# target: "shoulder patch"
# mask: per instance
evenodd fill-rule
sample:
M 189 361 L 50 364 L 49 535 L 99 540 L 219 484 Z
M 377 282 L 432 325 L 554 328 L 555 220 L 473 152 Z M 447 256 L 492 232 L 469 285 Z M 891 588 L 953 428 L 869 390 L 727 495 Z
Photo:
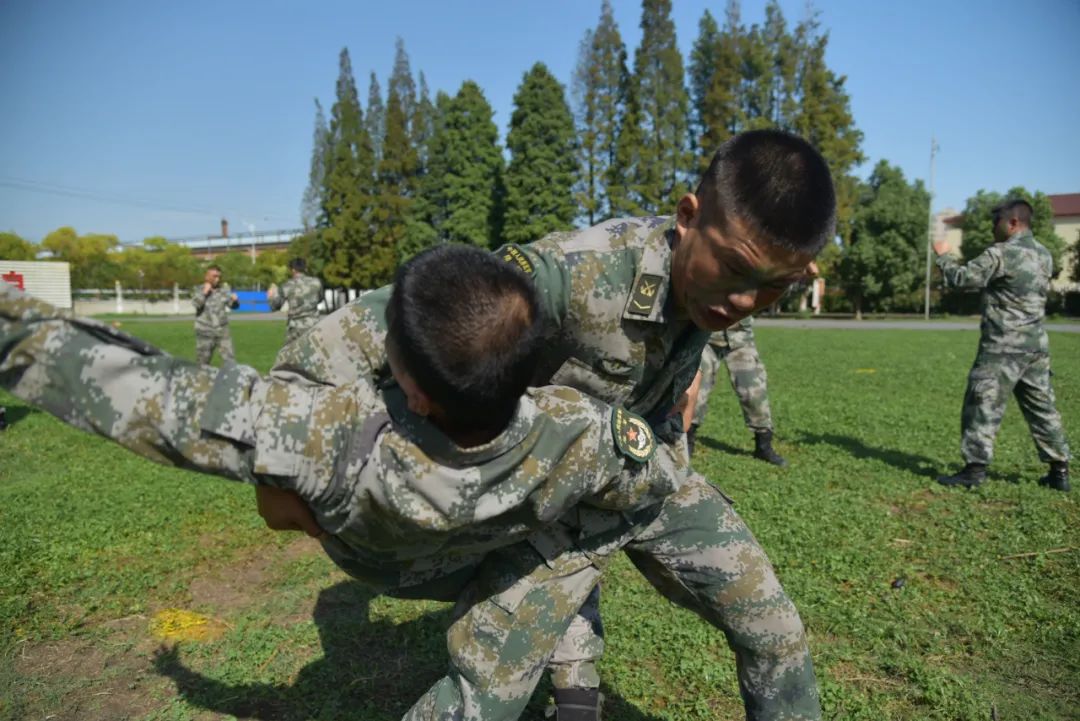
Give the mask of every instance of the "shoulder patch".
M 522 248 L 515 244 L 508 244 L 496 251 L 499 257 L 506 262 L 515 265 L 527 275 L 532 276 L 535 274 L 535 268 L 532 262 Z
M 656 441 L 651 428 L 644 419 L 617 406 L 612 413 L 612 426 L 615 445 L 624 455 L 638 462 L 643 463 L 649 460 L 655 452 L 656 446 Z
M 664 280 L 662 276 L 647 274 L 642 274 L 638 279 L 634 287 L 630 303 L 627 312 L 632 314 L 646 316 L 651 315 L 660 287 Z

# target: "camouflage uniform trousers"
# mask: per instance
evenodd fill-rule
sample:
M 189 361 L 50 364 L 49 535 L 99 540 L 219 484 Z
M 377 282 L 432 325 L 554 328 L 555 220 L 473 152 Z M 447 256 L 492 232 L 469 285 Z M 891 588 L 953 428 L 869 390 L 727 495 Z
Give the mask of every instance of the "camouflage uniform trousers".
M 310 328 L 318 323 L 320 316 L 309 316 L 298 318 L 290 318 L 287 322 L 286 336 L 284 345 L 290 344 L 297 338 L 301 336 Z
M 228 327 L 219 332 L 209 333 L 196 332 L 196 361 L 201 364 L 210 364 L 214 349 L 218 350 L 223 361 L 228 362 L 235 362 L 235 352 Z
M 979 352 L 970 373 L 962 411 L 962 429 L 961 452 L 966 463 L 989 464 L 992 459 L 994 441 L 1003 416 L 1010 392 L 1014 394 L 1030 430 L 1041 460 L 1045 462 L 1069 460 L 1069 451 L 1060 415 L 1057 410 L 1052 386 L 1049 354 L 1043 353 L 995 353 Z
M 746 426 L 754 432 L 771 430 L 773 426 L 767 392 L 767 373 L 755 346 L 751 343 L 734 349 L 718 350 L 711 345 L 706 345 L 702 355 L 700 369 L 702 379 L 692 423 L 696 427 L 704 421 L 709 397 L 715 385 L 721 360 L 726 364 L 732 387 L 736 393 L 742 410 Z
M 767 557 L 741 519 L 718 490 L 697 474 L 633 530 L 623 549 L 650 583 L 669 600 L 693 611 L 723 632 L 736 655 L 740 689 L 749 721 L 821 719 L 820 702 L 804 630 L 797 611 L 784 592 Z M 573 549 L 553 560 L 519 544 L 493 553 L 462 598 L 447 636 L 451 660 L 450 673 L 434 685 L 404 717 L 405 721 L 509 721 L 519 718 L 562 637 L 597 584 L 605 562 Z

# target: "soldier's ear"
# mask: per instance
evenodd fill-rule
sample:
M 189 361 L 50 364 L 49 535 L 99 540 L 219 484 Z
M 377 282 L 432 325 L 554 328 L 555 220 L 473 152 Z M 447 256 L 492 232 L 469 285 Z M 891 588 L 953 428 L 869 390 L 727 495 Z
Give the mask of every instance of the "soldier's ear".
M 700 211 L 700 204 L 696 195 L 692 193 L 685 193 L 679 200 L 676 207 L 677 223 L 684 228 L 689 227 Z

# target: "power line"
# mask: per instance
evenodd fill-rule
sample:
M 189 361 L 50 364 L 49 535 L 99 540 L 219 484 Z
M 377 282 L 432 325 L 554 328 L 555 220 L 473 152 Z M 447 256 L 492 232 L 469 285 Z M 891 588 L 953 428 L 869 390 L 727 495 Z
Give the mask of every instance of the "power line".
M 212 217 L 222 217 L 223 213 L 203 207 L 181 205 L 155 200 L 102 192 L 95 190 L 7 176 L 0 176 L 0 186 L 26 191 L 72 198 L 120 204 L 151 210 L 156 210 Z M 257 213 L 245 213 L 268 220 L 292 221 L 293 219 L 280 216 L 261 216 Z

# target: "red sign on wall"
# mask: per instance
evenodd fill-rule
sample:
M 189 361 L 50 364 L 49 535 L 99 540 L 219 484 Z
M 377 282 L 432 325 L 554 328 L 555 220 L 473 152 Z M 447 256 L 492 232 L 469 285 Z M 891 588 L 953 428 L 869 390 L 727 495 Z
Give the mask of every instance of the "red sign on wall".
M 13 271 L 1 275 L 0 276 L 0 280 L 12 284 L 21 290 L 25 290 L 24 285 L 24 275 Z

